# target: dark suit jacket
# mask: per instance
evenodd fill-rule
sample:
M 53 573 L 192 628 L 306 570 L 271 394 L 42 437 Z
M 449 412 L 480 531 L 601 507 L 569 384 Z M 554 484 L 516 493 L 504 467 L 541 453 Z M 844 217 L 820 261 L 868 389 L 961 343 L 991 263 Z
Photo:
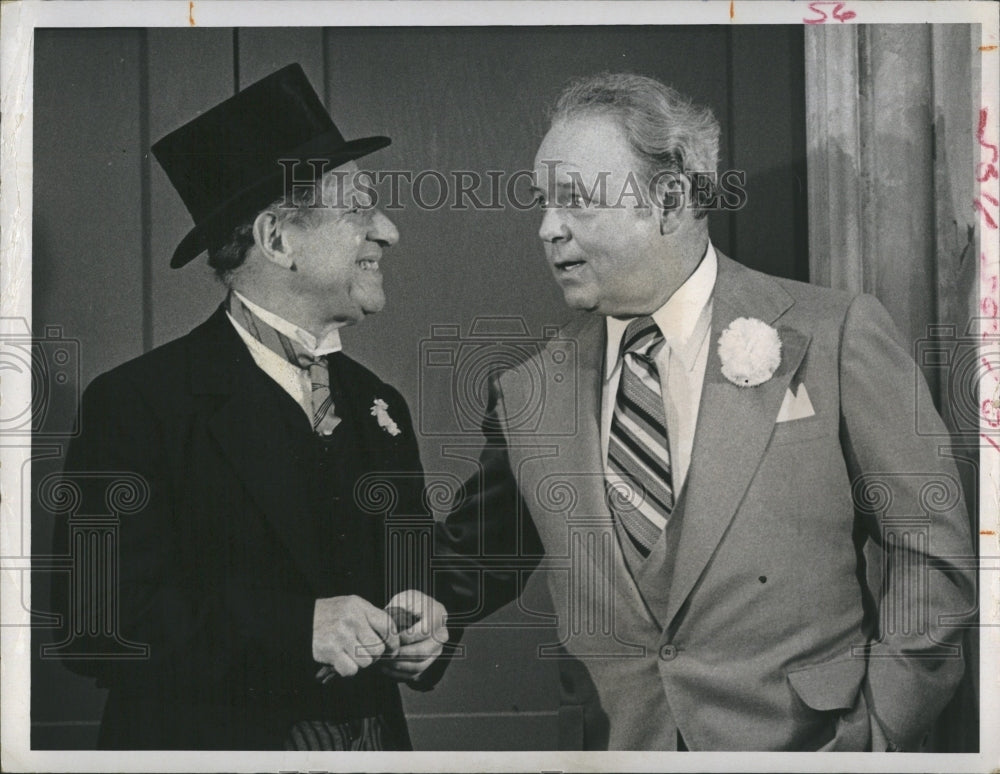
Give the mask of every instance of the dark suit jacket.
M 66 663 L 110 688 L 100 743 L 107 747 L 255 749 L 279 747 L 289 724 L 297 719 L 350 718 L 383 711 L 405 731 L 397 688 L 373 668 L 319 687 L 311 649 L 314 600 L 357 593 L 380 607 L 395 590 L 386 582 L 384 548 L 392 516 L 421 514 L 422 471 L 410 415 L 401 394 L 342 353 L 330 357 L 338 410 L 356 441 L 344 454 L 350 470 L 373 473 L 357 481 L 342 481 L 343 464 L 327 480 L 316 480 L 313 463 L 318 442 L 302 409 L 258 367 L 221 308 L 208 321 L 186 335 L 96 378 L 82 396 L 81 435 L 69 446 L 65 477 L 83 491 L 77 514 L 108 513 L 107 477 L 92 474 L 122 471 L 140 475 L 149 485 L 148 500 L 138 511 L 121 516 L 117 531 L 118 574 L 110 604 L 117 607 L 116 637 L 149 646 L 148 659 L 76 659 Z M 376 397 L 385 401 L 401 432 L 394 437 L 380 427 L 369 411 Z M 56 523 L 56 552 L 68 551 L 66 525 Z M 56 608 L 68 612 L 67 586 L 57 584 Z M 110 620 L 98 599 L 83 611 Z M 380 501 L 379 485 L 395 487 L 394 501 Z
M 516 594 L 525 573 L 500 572 L 504 562 L 527 569 L 540 558 L 557 614 L 560 643 L 539 654 L 560 659 L 562 746 L 592 749 L 677 749 L 679 733 L 691 750 L 865 750 L 881 728 L 897 745 L 914 746 L 952 695 L 963 671 L 961 619 L 975 608 L 974 575 L 962 561 L 973 549 L 956 467 L 939 446 L 947 434 L 910 355 L 899 343 L 888 314 L 876 300 L 762 275 L 721 256 L 713 298 L 711 341 L 689 472 L 666 529 L 646 560 L 624 557 L 605 498 L 599 424 L 606 334 L 605 319 L 592 315 L 570 325 L 525 366 L 503 372 L 493 386 L 481 478 L 465 486 L 469 494 L 438 535 L 436 595 L 452 611 L 451 628 L 488 613 Z M 740 317 L 757 318 L 776 328 L 782 343 L 781 363 L 770 379 L 756 387 L 739 387 L 723 377 L 717 341 L 724 330 Z M 570 429 L 564 434 L 536 437 L 519 430 L 515 410 L 531 401 L 532 373 L 546 374 L 555 354 L 572 353 L 559 372 L 576 374 L 574 399 L 545 401 L 541 427 Z M 809 416 L 779 422 L 782 402 L 806 389 L 814 412 Z M 865 581 L 865 547 L 883 558 L 883 586 L 872 599 Z

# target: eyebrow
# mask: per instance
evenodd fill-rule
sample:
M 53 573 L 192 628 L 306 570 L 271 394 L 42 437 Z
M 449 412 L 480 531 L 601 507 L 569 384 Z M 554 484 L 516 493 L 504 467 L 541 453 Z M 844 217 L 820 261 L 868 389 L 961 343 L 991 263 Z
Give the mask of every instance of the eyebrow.
M 323 198 L 324 204 L 336 209 L 350 209 L 355 199 L 363 205 L 373 202 L 375 198 L 370 191 L 355 186 L 351 180 L 344 180 L 342 184 L 332 184 L 324 193 Z
M 554 185 L 557 190 L 563 190 L 573 188 L 577 186 L 576 181 L 569 181 L 567 182 L 559 182 Z M 544 188 L 534 184 L 529 185 L 529 191 L 544 193 L 547 189 L 548 191 L 552 187 Z

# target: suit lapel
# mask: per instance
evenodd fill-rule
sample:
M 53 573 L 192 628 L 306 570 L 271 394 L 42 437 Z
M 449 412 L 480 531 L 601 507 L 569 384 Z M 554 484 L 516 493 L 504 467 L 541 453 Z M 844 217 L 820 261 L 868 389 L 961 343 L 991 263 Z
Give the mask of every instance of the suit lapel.
M 775 323 L 792 303 L 791 298 L 776 282 L 765 276 L 745 269 L 719 254 L 719 274 L 713 296 L 711 340 L 690 468 L 685 488 L 683 520 L 677 547 L 673 557 L 673 572 L 668 594 L 658 600 L 662 623 L 668 626 L 678 612 L 705 568 L 733 518 L 763 456 L 785 393 L 806 352 L 810 337 L 794 329 Z M 717 343 L 721 333 L 738 317 L 758 318 L 776 326 L 782 343 L 781 363 L 771 379 L 756 387 L 737 387 L 722 375 Z
M 193 340 L 189 352 L 194 392 L 219 394 L 222 399 L 220 406 L 208 420 L 209 431 L 232 465 L 235 477 L 242 483 L 299 566 L 317 589 L 321 588 L 328 573 L 329 556 L 319 535 L 317 521 L 309 506 L 308 460 L 303 459 L 304 446 L 295 440 L 294 422 L 300 418 L 303 430 L 307 430 L 308 420 L 288 395 L 255 364 L 249 352 L 220 307 L 206 326 L 204 337 Z
M 558 447 L 554 456 L 545 458 L 533 476 L 530 472 L 536 468 L 526 465 L 521 468 L 516 460 L 516 447 L 511 449 L 513 468 L 520 476 L 522 494 L 531 513 L 544 513 L 552 509 L 541 503 L 548 484 L 567 482 L 575 496 L 572 511 L 562 514 L 571 521 L 555 525 L 560 532 L 572 527 L 574 518 L 585 522 L 584 529 L 610 529 L 615 552 L 611 579 L 617 596 L 631 604 L 649 621 L 654 620 L 627 567 L 614 534 L 612 517 L 607 505 L 603 462 L 601 452 L 600 420 L 606 333 L 605 318 L 594 315 L 583 317 L 563 330 L 560 339 L 575 342 L 577 390 L 576 401 L 566 400 L 544 406 L 554 427 L 577 427 L 572 437 L 554 440 Z M 528 405 L 533 396 L 525 393 L 526 379 L 501 378 L 504 399 L 512 406 Z M 601 573 L 604 563 L 600 557 L 589 557 L 590 572 Z
M 337 353 L 330 356 L 331 385 L 337 413 L 348 423 L 355 435 L 365 471 L 374 473 L 412 476 L 413 463 L 405 457 L 406 444 L 402 435 L 392 435 L 387 428 L 382 427 L 372 412 L 376 399 L 381 399 L 387 403 L 386 412 L 391 421 L 401 420 L 407 413 L 407 407 L 398 403 L 398 396 L 387 394 L 381 381 L 343 353 Z M 400 432 L 405 432 L 404 427 L 399 425 Z

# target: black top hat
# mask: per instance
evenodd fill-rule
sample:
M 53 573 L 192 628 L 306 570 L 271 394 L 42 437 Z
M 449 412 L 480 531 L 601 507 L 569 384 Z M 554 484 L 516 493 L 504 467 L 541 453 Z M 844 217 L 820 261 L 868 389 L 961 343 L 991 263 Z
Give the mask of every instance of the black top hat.
M 159 140 L 151 149 L 192 216 L 195 225 L 176 248 L 170 265 L 177 269 L 207 249 L 222 244 L 241 221 L 253 215 L 284 194 L 291 185 L 278 159 L 325 160 L 327 170 L 389 145 L 390 138 L 379 136 L 345 141 L 300 67 L 297 63 L 285 67 L 255 83 Z M 295 171 L 295 183 L 300 183 L 320 164 L 300 164 Z

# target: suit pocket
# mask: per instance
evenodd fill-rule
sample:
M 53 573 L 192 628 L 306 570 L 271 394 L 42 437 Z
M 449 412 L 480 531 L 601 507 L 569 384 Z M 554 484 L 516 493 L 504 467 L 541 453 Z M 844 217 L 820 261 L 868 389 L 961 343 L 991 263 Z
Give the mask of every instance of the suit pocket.
M 828 433 L 821 416 L 815 415 L 807 418 L 786 421 L 775 424 L 770 441 L 771 446 L 802 442 L 822 437 Z
M 818 711 L 842 711 L 851 709 L 855 704 L 866 670 L 866 659 L 851 657 L 804 667 L 788 672 L 787 677 L 792 688 L 801 701 L 809 707 Z

